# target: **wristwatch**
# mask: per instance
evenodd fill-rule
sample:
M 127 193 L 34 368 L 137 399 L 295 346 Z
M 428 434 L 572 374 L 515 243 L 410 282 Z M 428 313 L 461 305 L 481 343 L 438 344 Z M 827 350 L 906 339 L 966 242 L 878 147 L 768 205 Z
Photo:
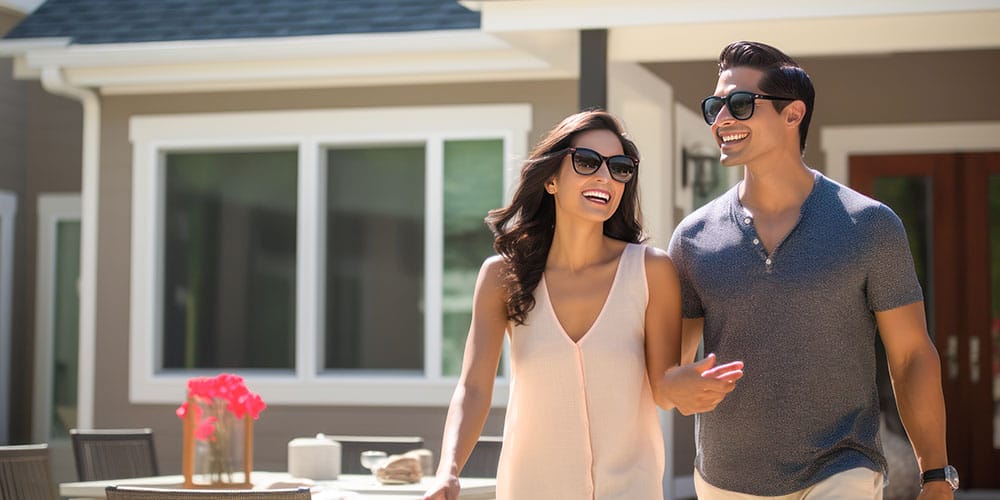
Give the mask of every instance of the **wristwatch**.
M 925 483 L 932 481 L 945 481 L 950 485 L 953 491 L 959 489 L 959 477 L 956 469 L 952 465 L 947 465 L 943 468 L 933 469 L 923 472 L 921 476 L 921 486 Z

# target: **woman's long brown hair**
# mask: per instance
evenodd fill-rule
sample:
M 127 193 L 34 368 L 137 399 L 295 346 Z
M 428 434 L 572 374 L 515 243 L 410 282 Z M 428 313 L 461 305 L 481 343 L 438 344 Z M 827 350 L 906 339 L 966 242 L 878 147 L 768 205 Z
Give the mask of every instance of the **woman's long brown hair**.
M 553 237 L 555 221 L 555 205 L 553 196 L 544 189 L 545 182 L 558 174 L 563 159 L 576 136 L 583 132 L 593 130 L 607 130 L 618 136 L 625 154 L 638 159 L 638 151 L 634 143 L 625 136 L 622 126 L 614 116 L 602 110 L 588 110 L 569 116 L 556 126 L 540 141 L 522 166 L 519 184 L 509 205 L 490 211 L 485 220 L 495 236 L 494 248 L 505 260 L 503 281 L 506 291 L 507 318 L 517 324 L 524 324 L 527 315 L 535 305 L 534 291 L 542 276 Z M 615 213 L 604 223 L 603 232 L 605 236 L 632 243 L 639 243 L 644 239 L 636 178 L 626 184 L 623 196 Z

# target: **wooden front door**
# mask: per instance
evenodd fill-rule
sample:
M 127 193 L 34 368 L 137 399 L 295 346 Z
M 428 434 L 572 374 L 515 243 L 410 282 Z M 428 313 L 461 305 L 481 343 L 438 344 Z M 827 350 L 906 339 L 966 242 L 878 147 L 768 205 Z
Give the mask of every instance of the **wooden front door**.
M 963 488 L 1000 488 L 1000 393 L 1000 153 L 964 153 L 955 154 L 851 156 L 850 161 L 850 183 L 852 187 L 889 205 L 902 219 L 906 228 L 918 275 L 924 290 L 930 333 L 941 357 L 943 385 L 947 410 L 947 431 L 949 459 L 959 470 Z

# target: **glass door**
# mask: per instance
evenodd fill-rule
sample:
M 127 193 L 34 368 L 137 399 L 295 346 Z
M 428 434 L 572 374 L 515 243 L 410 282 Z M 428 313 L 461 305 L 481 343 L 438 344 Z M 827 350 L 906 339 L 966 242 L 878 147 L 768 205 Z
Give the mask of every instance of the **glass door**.
M 14 244 L 14 220 L 18 201 L 15 193 L 0 190 L 0 445 L 7 444 L 11 441 L 8 433 L 10 417 L 9 411 L 14 405 L 10 398 L 11 362 L 10 357 L 11 347 L 12 283 Z
M 77 426 L 78 349 L 79 311 L 78 281 L 80 272 L 80 196 L 75 194 L 50 194 L 39 196 L 39 207 L 36 296 L 35 388 L 32 432 L 35 442 L 47 442 L 50 446 L 53 470 L 57 480 L 74 480 L 75 476 L 69 442 L 69 430 Z
M 994 473 L 1000 466 L 1000 323 L 1000 234 L 1000 153 L 962 154 L 856 156 L 850 158 L 851 184 L 858 190 L 886 203 L 900 216 L 906 227 L 918 275 L 924 290 L 929 330 L 941 358 L 943 385 L 947 410 L 949 459 L 959 469 L 964 488 L 1000 488 L 1000 476 Z

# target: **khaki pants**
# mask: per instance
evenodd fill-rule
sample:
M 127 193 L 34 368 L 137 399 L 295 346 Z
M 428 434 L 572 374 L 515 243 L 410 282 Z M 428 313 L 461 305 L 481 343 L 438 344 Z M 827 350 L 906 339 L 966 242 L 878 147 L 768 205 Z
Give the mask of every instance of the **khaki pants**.
M 834 475 L 806 489 L 785 496 L 757 496 L 724 490 L 708 484 L 696 469 L 694 473 L 695 489 L 699 500 L 849 500 L 866 499 L 881 500 L 883 496 L 883 478 L 882 474 L 866 468 L 855 468 Z

